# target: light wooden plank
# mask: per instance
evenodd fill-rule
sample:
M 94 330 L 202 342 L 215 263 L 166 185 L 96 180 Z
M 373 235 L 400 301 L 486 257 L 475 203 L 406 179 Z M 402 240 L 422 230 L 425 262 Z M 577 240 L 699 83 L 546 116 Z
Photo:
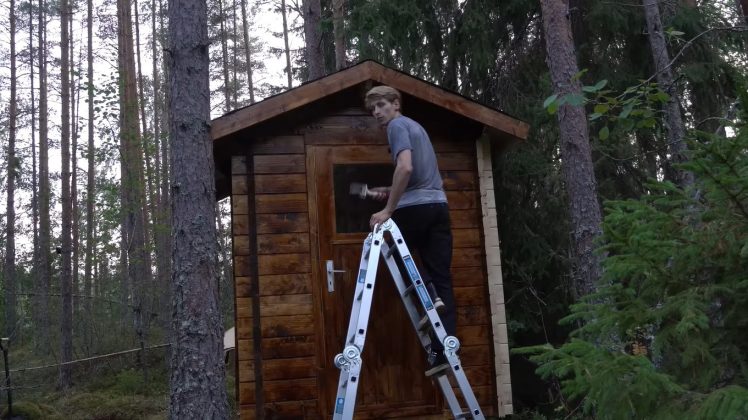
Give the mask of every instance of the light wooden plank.
M 309 222 L 307 213 L 303 212 L 301 213 L 279 213 L 257 214 L 257 229 L 259 234 L 282 233 L 309 232 Z

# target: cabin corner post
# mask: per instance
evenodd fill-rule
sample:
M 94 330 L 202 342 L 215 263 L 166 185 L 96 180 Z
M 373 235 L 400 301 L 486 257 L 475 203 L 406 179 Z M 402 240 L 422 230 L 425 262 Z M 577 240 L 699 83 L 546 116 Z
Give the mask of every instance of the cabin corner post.
M 513 414 L 512 395 L 509 356 L 508 336 L 501 264 L 499 239 L 491 154 L 491 144 L 485 135 L 476 140 L 477 166 L 479 176 L 480 194 L 485 247 L 486 261 L 491 317 L 498 403 L 498 415 L 502 417 Z
M 232 156 L 231 169 L 231 205 L 234 273 L 236 344 L 237 406 L 241 418 L 262 418 L 262 376 L 257 372 L 261 372 L 261 348 L 259 328 L 260 320 L 257 263 L 257 236 L 253 161 L 252 156 Z

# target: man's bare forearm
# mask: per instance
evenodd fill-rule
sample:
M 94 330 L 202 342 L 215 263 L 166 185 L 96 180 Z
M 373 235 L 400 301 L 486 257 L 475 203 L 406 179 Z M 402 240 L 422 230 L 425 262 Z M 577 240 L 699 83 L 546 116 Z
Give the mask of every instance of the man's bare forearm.
M 388 200 L 385 209 L 393 213 L 408 184 L 412 171 L 412 169 L 399 165 L 394 170 L 392 185 L 390 188 Z

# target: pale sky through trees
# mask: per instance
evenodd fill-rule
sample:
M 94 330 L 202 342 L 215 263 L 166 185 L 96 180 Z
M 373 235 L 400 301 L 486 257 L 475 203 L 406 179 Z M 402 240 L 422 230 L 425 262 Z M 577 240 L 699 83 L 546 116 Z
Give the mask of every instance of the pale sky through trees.
M 93 39 L 96 108 L 95 135 L 96 147 L 114 148 L 118 143 L 118 105 L 116 93 L 117 51 L 116 3 L 109 1 L 96 0 L 94 4 Z M 23 166 L 18 181 L 21 186 L 16 190 L 17 234 L 18 257 L 23 260 L 31 251 L 31 195 L 30 190 L 31 162 L 30 70 L 28 56 L 29 43 L 28 10 L 19 0 L 16 5 L 17 90 L 19 95 L 16 152 Z M 276 12 L 275 0 L 246 0 L 250 36 L 263 44 L 261 51 L 253 51 L 252 60 L 264 63 L 264 69 L 256 69 L 253 74 L 256 101 L 263 100 L 267 95 L 260 87 L 264 84 L 283 87 L 286 83 L 284 56 L 271 53 L 271 49 L 283 50 L 283 38 L 273 36 L 273 32 L 282 32 L 281 15 Z M 59 214 L 60 132 L 60 79 L 59 16 L 47 16 L 49 133 L 50 142 L 49 165 L 53 198 L 51 205 L 53 237 L 60 231 L 54 215 Z M 87 121 L 86 66 L 86 1 L 78 0 L 74 5 L 73 26 L 74 53 L 71 57 L 77 73 L 72 80 L 79 87 L 78 122 L 78 183 L 81 194 L 85 191 Z M 6 153 L 10 78 L 9 17 L 8 3 L 0 4 L 0 90 L 0 163 L 0 180 L 5 184 L 7 170 Z M 150 80 L 152 75 L 151 26 L 151 1 L 139 0 L 140 46 L 143 77 L 146 81 L 144 91 L 149 101 L 151 97 Z M 223 113 L 222 81 L 220 77 L 220 60 L 211 60 L 211 117 L 216 118 Z M 97 167 L 109 179 L 119 179 L 119 156 L 110 156 L 111 163 Z M 303 47 L 303 40 L 299 31 L 289 33 L 290 48 L 295 51 Z M 34 58 L 34 74 L 35 104 L 38 108 L 39 90 L 37 54 Z M 298 28 L 302 23 L 301 17 L 292 10 L 289 14 L 289 28 Z M 239 104 L 248 104 L 249 95 L 244 82 L 238 94 Z M 231 32 L 232 16 L 229 8 L 233 2 L 226 1 L 227 15 L 226 30 Z M 221 51 L 221 42 L 217 39 L 211 43 L 211 56 Z M 38 46 L 37 33 L 37 19 L 35 15 L 33 41 L 35 51 Z M 5 185 L 0 190 L 0 202 L 6 202 Z M 241 26 L 241 12 L 237 9 L 237 25 Z M 240 49 L 242 41 L 240 26 L 237 30 Z M 108 88 L 115 93 L 107 96 L 101 91 Z M 209 28 L 211 35 L 218 32 L 219 26 Z M 237 73 L 242 80 L 245 73 L 242 67 Z M 294 79 L 294 86 L 298 86 L 301 81 Z M 161 0 L 165 8 L 167 0 Z M 34 140 L 39 141 L 37 132 Z

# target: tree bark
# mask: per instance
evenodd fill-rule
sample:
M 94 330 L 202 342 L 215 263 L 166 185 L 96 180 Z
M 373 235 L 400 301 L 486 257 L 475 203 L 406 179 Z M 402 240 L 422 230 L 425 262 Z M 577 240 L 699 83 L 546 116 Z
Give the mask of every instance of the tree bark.
M 222 356 L 223 336 L 221 314 L 219 310 L 214 168 L 210 126 L 209 64 L 206 4 L 204 0 L 169 0 L 169 89 L 171 164 L 173 181 L 172 216 L 173 269 L 172 274 L 173 328 L 170 388 L 170 419 L 229 419 L 225 382 L 225 367 Z
M 237 69 L 238 65 L 237 60 L 238 51 L 237 32 L 237 0 L 233 0 L 232 5 L 232 76 L 232 109 L 238 108 L 238 93 L 239 87 L 237 79 Z
M 656 78 L 660 89 L 668 93 L 670 97 L 668 101 L 664 106 L 664 122 L 667 133 L 668 147 L 670 154 L 669 163 L 681 163 L 687 160 L 686 154 L 687 150 L 685 139 L 685 128 L 682 118 L 678 92 L 673 80 L 672 72 L 669 66 L 670 58 L 664 36 L 662 24 L 658 7 L 656 0 L 643 0 L 644 10 L 649 36 L 648 36 L 656 71 Z M 668 172 L 672 174 L 673 180 L 678 186 L 685 187 L 694 184 L 693 173 L 670 167 Z
M 61 161 L 61 179 L 62 183 L 61 198 L 61 252 L 61 273 L 60 277 L 62 300 L 61 329 L 61 363 L 72 361 L 72 277 L 71 268 L 72 246 L 71 240 L 72 226 L 71 180 L 70 157 L 70 88 L 69 26 L 67 21 L 70 10 L 68 0 L 62 0 L 60 7 L 61 21 L 61 97 Z M 67 364 L 60 365 L 59 384 L 60 388 L 67 389 L 71 386 L 71 366 Z
M 743 19 L 744 24 L 748 25 L 748 0 L 735 0 L 738 13 Z M 748 42 L 745 42 L 746 55 L 748 53 Z
M 18 337 L 17 322 L 16 268 L 15 251 L 15 187 L 18 164 L 15 153 L 15 144 L 17 125 L 17 103 L 16 98 L 17 92 L 15 34 L 16 27 L 15 0 L 10 0 L 9 10 L 10 30 L 10 87 L 8 143 L 7 156 L 7 194 L 6 223 L 6 248 L 4 270 L 4 287 L 5 305 L 4 337 L 8 337 L 14 340 Z
M 95 147 L 94 142 L 94 123 L 95 119 L 94 98 L 93 46 L 93 0 L 87 0 L 87 73 L 88 119 L 87 132 L 88 136 L 87 151 L 87 186 L 86 209 L 86 242 L 84 276 L 84 295 L 91 296 L 92 290 L 92 274 L 94 251 L 94 226 L 95 222 L 94 211 L 95 187 L 95 174 L 96 170 L 94 156 Z M 86 299 L 84 303 L 84 320 L 83 347 L 87 355 L 91 355 L 92 337 L 92 314 L 91 299 Z
M 304 29 L 306 47 L 305 52 L 308 74 L 307 81 L 311 80 L 315 80 L 324 76 L 325 72 L 324 57 L 322 51 L 321 16 L 321 7 L 320 0 L 303 0 L 302 5 L 303 9 Z
M 147 334 L 146 316 L 148 312 L 144 306 L 145 286 L 150 283 L 150 260 L 147 250 L 146 239 L 144 187 L 142 138 L 139 129 L 139 112 L 132 27 L 132 18 L 129 0 L 117 0 L 119 50 L 118 54 L 120 85 L 120 135 L 122 155 L 121 163 L 123 170 L 122 189 L 126 196 L 126 201 L 122 206 L 126 218 L 125 225 L 127 232 L 127 274 L 129 286 L 132 287 L 135 331 L 142 351 L 145 347 Z M 145 365 L 140 358 L 138 362 L 146 375 Z M 141 350 L 139 358 L 143 355 Z
M 573 290 L 577 298 L 592 292 L 601 275 L 600 261 L 594 253 L 594 242 L 601 232 L 601 213 L 598 201 L 596 180 L 591 155 L 586 113 L 583 107 L 566 104 L 558 109 L 559 137 L 563 172 L 568 195 L 571 224 L 573 279 Z M 581 83 L 573 77 L 579 72 L 576 60 L 570 25 L 567 15 L 568 4 L 563 0 L 540 0 L 548 64 L 555 93 L 561 96 L 572 94 L 581 94 Z
M 29 50 L 30 84 L 31 111 L 30 115 L 31 121 L 31 143 L 32 165 L 32 175 L 31 179 L 32 189 L 32 218 L 33 246 L 32 257 L 35 262 L 39 262 L 39 237 L 38 226 L 39 222 L 37 156 L 36 145 L 36 106 L 34 82 L 34 48 L 33 44 L 34 22 L 34 7 L 29 3 Z M 40 299 L 37 295 L 32 298 L 32 306 L 31 310 L 33 325 L 37 331 L 41 331 L 40 326 L 42 319 L 40 311 L 39 300 Z M 38 266 L 35 263 L 31 271 L 34 282 L 33 287 L 35 292 L 39 293 L 40 289 L 38 284 L 39 272 Z M 39 336 L 34 334 L 34 348 L 39 350 Z
M 46 0 L 39 0 L 38 36 L 39 40 L 39 129 L 39 256 L 37 286 L 39 293 L 38 305 L 41 313 L 40 336 L 39 342 L 41 346 L 39 350 L 49 350 L 50 340 L 49 293 L 51 282 L 51 267 L 50 208 L 50 195 L 48 149 L 49 150 L 48 138 L 47 69 L 46 20 Z
M 255 103 L 253 81 L 252 65 L 251 54 L 251 42 L 249 34 L 249 29 L 246 8 L 246 0 L 241 0 L 244 45 L 245 49 L 248 90 L 250 97 L 250 102 L 251 104 Z
M 336 70 L 340 70 L 346 67 L 346 48 L 344 24 L 344 16 L 345 0 L 332 0 L 333 16 L 333 26 L 335 50 L 335 54 Z
M 218 0 L 219 11 L 220 31 L 219 35 L 221 44 L 222 56 L 222 61 L 221 59 L 223 78 L 224 108 L 224 112 L 227 113 L 231 110 L 231 98 L 229 76 L 228 51 L 228 46 L 225 24 L 226 17 L 223 5 L 223 0 Z
M 283 34 L 285 49 L 286 64 L 287 82 L 288 89 L 292 89 L 292 72 L 290 56 L 290 50 L 288 36 L 287 13 L 285 0 L 281 0 L 281 8 L 283 28 Z
M 70 192 L 71 196 L 71 219 L 72 223 L 71 230 L 72 239 L 71 260 L 72 273 L 71 288 L 73 296 L 72 307 L 73 312 L 79 311 L 80 301 L 78 297 L 80 288 L 79 269 L 79 233 L 80 227 L 79 218 L 78 195 L 78 169 L 77 165 L 78 141 L 78 129 L 77 125 L 79 104 L 79 90 L 75 82 L 74 45 L 74 38 L 72 13 L 72 6 L 68 6 L 71 8 L 68 18 L 69 31 L 70 71 L 70 79 L 71 133 L 71 188 Z

